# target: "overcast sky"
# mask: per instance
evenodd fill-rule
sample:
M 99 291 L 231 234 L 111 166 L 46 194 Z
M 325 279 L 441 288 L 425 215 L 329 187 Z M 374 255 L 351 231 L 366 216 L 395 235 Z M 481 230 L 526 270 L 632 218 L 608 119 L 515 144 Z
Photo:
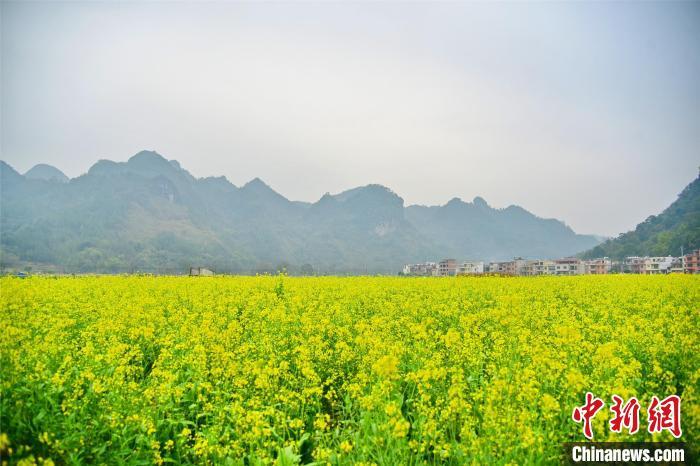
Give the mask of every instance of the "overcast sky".
M 673 3 L 367 3 L 345 4 L 301 3 L 1 3 L 2 158 L 22 173 L 38 162 L 53 164 L 72 177 L 85 173 L 98 158 L 123 161 L 142 149 L 155 150 L 199 176 L 224 175 L 238 186 L 258 176 L 291 200 L 315 201 L 324 194 L 370 183 L 382 183 L 397 192 L 409 204 L 443 204 L 454 196 L 468 200 L 481 195 L 495 208 L 517 203 L 540 216 L 561 218 L 578 232 L 616 235 L 666 207 L 697 174 L 700 163 L 700 2 Z

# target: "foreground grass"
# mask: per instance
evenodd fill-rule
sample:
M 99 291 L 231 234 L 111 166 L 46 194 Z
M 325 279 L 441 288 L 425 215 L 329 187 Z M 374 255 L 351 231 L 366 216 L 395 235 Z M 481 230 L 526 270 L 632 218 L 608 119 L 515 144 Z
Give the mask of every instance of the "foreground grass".
M 0 454 L 3 460 L 79 464 L 108 463 L 321 464 L 560 463 L 562 442 L 582 439 L 581 426 L 571 422 L 571 412 L 589 390 L 607 402 L 614 393 L 626 398 L 636 395 L 645 407 L 650 396 L 682 395 L 684 438 L 690 446 L 698 442 L 700 415 L 698 406 L 700 294 L 700 276 L 585 276 L 553 278 L 468 278 L 446 279 L 237 277 L 193 278 L 154 277 L 4 278 L 0 280 L 1 387 Z M 639 433 L 632 437 L 608 432 L 608 405 L 594 419 L 595 440 L 649 440 L 644 414 Z M 654 440 L 673 440 L 668 433 L 654 435 Z

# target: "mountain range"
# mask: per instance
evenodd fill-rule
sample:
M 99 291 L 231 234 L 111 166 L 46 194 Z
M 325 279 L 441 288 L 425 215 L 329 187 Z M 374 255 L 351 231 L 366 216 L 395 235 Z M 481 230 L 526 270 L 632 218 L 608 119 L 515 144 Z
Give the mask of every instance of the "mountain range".
M 257 178 L 238 188 L 223 177 L 195 178 L 175 160 L 168 160 L 154 151 L 141 151 L 126 162 L 98 161 L 83 175 L 70 179 L 56 168 L 44 164 L 36 166 L 23 175 L 1 161 L 0 264 L 4 269 L 27 267 L 66 272 L 143 272 L 182 273 L 190 266 L 205 266 L 220 272 L 273 272 L 283 266 L 293 273 L 396 273 L 404 263 L 449 257 L 505 260 L 514 257 L 562 257 L 586 250 L 600 243 L 599 237 L 577 234 L 560 220 L 539 218 L 521 207 L 492 208 L 479 196 L 469 203 L 456 198 L 441 206 L 405 206 L 402 198 L 388 188 L 374 184 L 324 196 L 314 203 L 290 201 Z

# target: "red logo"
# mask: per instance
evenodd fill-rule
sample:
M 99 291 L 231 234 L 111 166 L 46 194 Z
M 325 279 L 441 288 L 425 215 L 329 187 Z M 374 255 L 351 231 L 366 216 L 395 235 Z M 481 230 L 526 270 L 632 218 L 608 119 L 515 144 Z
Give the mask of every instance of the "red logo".
M 635 397 L 630 398 L 623 406 L 623 399 L 617 395 L 613 395 L 612 398 L 614 403 L 610 410 L 614 413 L 614 417 L 609 421 L 610 425 L 610 430 L 614 432 L 620 433 L 623 427 L 627 429 L 630 435 L 635 434 L 639 429 L 639 417 L 640 405 L 638 401 Z
M 653 434 L 668 430 L 676 439 L 682 436 L 681 422 L 681 398 L 676 395 L 671 395 L 661 400 L 653 395 L 647 411 L 648 417 L 648 432 Z M 613 405 L 609 408 L 613 413 L 613 418 L 608 422 L 611 432 L 621 433 L 625 428 L 631 436 L 639 431 L 639 415 L 641 408 L 640 404 L 636 397 L 631 397 L 626 403 L 619 395 L 612 395 Z M 593 439 L 592 420 L 605 404 L 603 400 L 594 396 L 591 392 L 586 392 L 585 403 L 581 406 L 575 407 L 572 413 L 572 419 L 577 423 L 583 423 L 583 434 L 588 440 Z
M 675 438 L 679 438 L 682 433 L 680 422 L 681 415 L 680 411 L 681 403 L 680 397 L 676 395 L 671 395 L 660 401 L 656 396 L 652 397 L 650 405 L 648 409 L 648 433 L 660 432 L 667 429 Z
M 596 414 L 605 404 L 600 398 L 596 398 L 592 393 L 588 392 L 586 394 L 586 401 L 583 406 L 577 407 L 573 410 L 572 418 L 575 422 L 579 423 L 583 421 L 583 432 L 587 439 L 593 439 L 593 434 L 591 424 L 592 419 Z

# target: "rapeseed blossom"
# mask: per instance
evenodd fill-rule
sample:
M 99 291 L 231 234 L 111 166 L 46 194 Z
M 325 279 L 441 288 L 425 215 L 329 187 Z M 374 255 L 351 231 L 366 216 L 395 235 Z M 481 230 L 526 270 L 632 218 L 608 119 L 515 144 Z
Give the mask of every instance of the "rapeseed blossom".
M 236 277 L 104 277 L 0 279 L 0 417 L 0 458 L 13 464 L 306 464 L 505 464 L 561 462 L 561 443 L 582 440 L 581 426 L 571 421 L 571 413 L 589 391 L 608 401 L 612 395 L 643 400 L 679 395 L 683 402 L 683 440 L 691 447 L 699 443 L 700 331 L 700 277 L 676 276 L 583 276 L 579 277 L 412 279 L 369 277 L 342 278 Z M 669 432 L 612 432 L 606 428 L 612 415 L 606 405 L 591 422 L 598 441 L 673 441 Z

